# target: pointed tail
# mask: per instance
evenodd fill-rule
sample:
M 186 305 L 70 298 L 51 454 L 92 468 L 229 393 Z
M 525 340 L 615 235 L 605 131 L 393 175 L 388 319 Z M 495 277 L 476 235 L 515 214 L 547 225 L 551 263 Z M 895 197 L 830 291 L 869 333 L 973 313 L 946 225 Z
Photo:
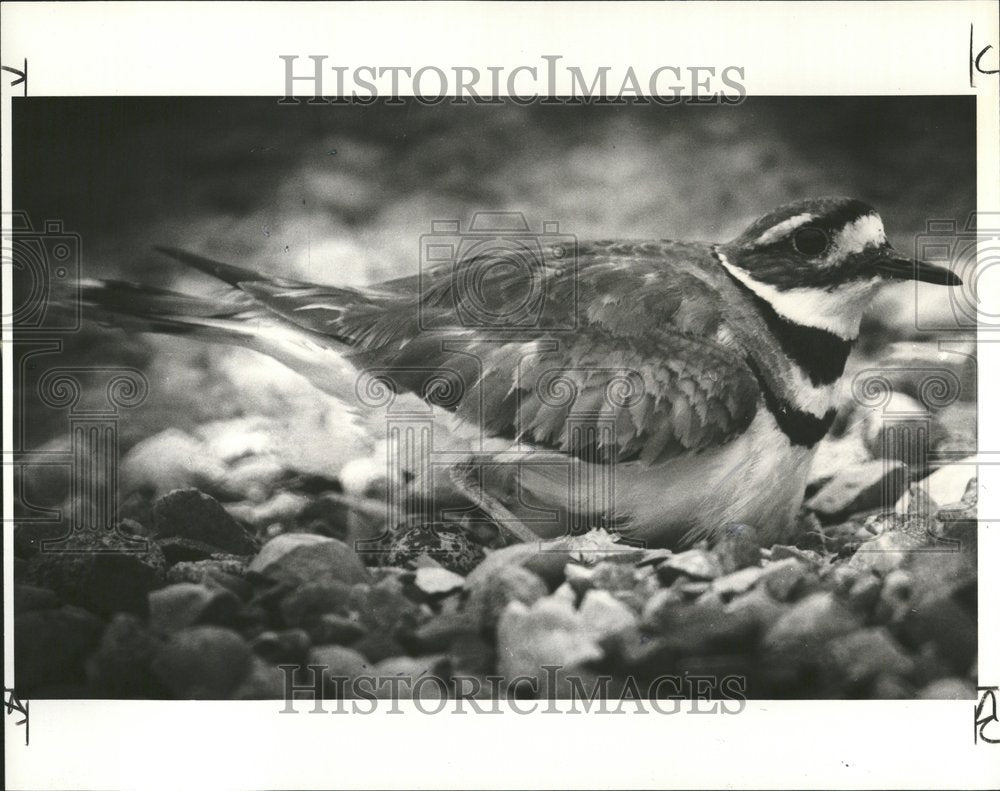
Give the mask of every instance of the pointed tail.
M 268 355 L 306 377 L 314 386 L 349 403 L 355 400 L 356 369 L 344 356 L 347 347 L 337 341 L 302 327 L 276 314 L 244 292 L 236 290 L 222 297 L 200 297 L 164 289 L 115 280 L 82 280 L 76 296 L 81 300 L 83 316 L 104 326 L 120 328 L 128 332 L 145 332 L 188 336 L 201 341 L 242 346 Z
M 254 333 L 252 320 L 263 313 L 262 309 L 254 306 L 252 300 L 235 296 L 230 299 L 197 297 L 164 289 L 116 280 L 98 280 L 86 279 L 79 282 L 79 291 L 71 296 L 80 300 L 83 316 L 104 326 L 121 328 L 128 331 L 191 335 L 202 340 L 234 344 L 249 345 Z

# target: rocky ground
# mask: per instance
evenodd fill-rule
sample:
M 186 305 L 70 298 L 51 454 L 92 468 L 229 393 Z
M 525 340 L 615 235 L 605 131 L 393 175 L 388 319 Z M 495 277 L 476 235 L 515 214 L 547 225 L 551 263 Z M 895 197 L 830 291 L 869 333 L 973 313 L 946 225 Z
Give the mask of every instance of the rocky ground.
M 18 481 L 14 543 L 16 683 L 26 697 L 282 697 L 282 664 L 328 666 L 331 678 L 525 678 L 516 694 L 565 693 L 569 679 L 611 678 L 608 695 L 664 675 L 746 678 L 746 694 L 756 697 L 966 697 L 974 693 L 977 638 L 975 467 L 962 461 L 976 452 L 975 362 L 971 345 L 926 331 L 953 312 L 945 289 L 888 289 L 867 318 L 851 367 L 852 384 L 831 437 L 820 446 L 795 546 L 759 546 L 753 526 L 732 526 L 718 544 L 678 552 L 625 550 L 603 533 L 536 546 L 508 545 L 488 523 L 384 525 L 384 413 L 365 426 L 282 366 L 246 350 L 201 346 L 186 339 L 130 336 L 90 327 L 60 337 L 61 349 L 14 365 L 25 449 Z M 16 207 L 82 236 L 82 275 L 124 278 L 198 293 L 217 286 L 152 252 L 153 243 L 179 246 L 278 275 L 353 286 L 416 271 L 420 238 L 439 218 L 467 218 L 476 210 L 522 210 L 533 227 L 551 219 L 579 237 L 726 239 L 779 203 L 812 195 L 851 194 L 879 206 L 896 248 L 910 251 L 931 218 L 964 219 L 975 205 L 975 110 L 947 97 L 802 99 L 755 98 L 736 108 L 279 107 L 271 100 L 39 100 L 14 115 Z M 71 503 L 67 476 L 45 464 L 44 451 L 68 451 L 67 413 L 38 399 L 41 376 L 54 367 L 139 368 L 151 385 L 144 404 L 118 414 L 120 508 L 114 534 L 77 536 L 79 553 L 40 552 L 40 542 L 66 529 L 26 518 Z M 82 387 L 103 398 L 106 381 Z
M 976 468 L 960 457 L 975 445 L 974 370 L 971 359 L 953 355 L 935 363 L 966 386 L 966 396 L 929 410 L 916 399 L 923 382 L 911 376 L 927 347 L 909 344 L 892 351 L 909 362 L 896 372 L 891 407 L 864 408 L 851 401 L 819 453 L 795 545 L 760 546 L 753 526 L 730 525 L 716 544 L 681 551 L 628 549 L 603 531 L 541 543 L 505 545 L 500 533 L 487 523 L 384 525 L 376 473 L 359 485 L 296 470 L 278 461 L 259 420 L 257 443 L 245 420 L 205 426 L 198 436 L 169 430 L 137 444 L 121 462 L 127 490 L 117 532 L 73 538 L 79 553 L 39 552 L 40 541 L 60 530 L 24 523 L 15 528 L 16 683 L 27 697 L 282 698 L 285 676 L 279 665 L 327 667 L 327 694 L 349 694 L 333 678 L 361 679 L 378 695 L 413 695 L 410 683 L 429 675 L 446 685 L 463 678 L 465 695 L 494 675 L 522 680 L 499 694 L 567 695 L 575 678 L 587 690 L 608 676 L 607 695 L 619 696 L 633 683 L 642 695 L 659 676 L 712 678 L 708 694 L 725 695 L 721 680 L 736 677 L 749 697 L 955 698 L 973 696 L 976 676 Z M 931 461 L 886 440 L 888 413 L 929 428 Z M 421 696 L 445 694 L 437 681 L 417 688 Z

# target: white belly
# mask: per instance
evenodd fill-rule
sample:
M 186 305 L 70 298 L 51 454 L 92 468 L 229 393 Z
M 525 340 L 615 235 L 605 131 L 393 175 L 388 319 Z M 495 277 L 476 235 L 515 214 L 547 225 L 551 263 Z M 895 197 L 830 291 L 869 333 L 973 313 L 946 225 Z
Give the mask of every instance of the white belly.
M 556 465 L 545 469 L 526 456 L 520 472 L 521 489 L 516 505 L 574 511 L 577 515 L 608 513 L 621 535 L 655 546 L 679 546 L 712 536 L 728 523 L 739 522 L 757 527 L 766 543 L 788 540 L 801 504 L 814 450 L 793 446 L 777 426 L 772 416 L 762 404 L 747 431 L 725 446 L 678 458 L 650 468 L 633 461 L 611 467 L 578 463 L 575 471 L 556 473 Z M 561 518 L 559 524 L 537 525 L 549 536 L 565 532 L 565 523 Z
M 802 501 L 814 450 L 792 445 L 762 402 L 748 430 L 724 446 L 680 457 L 650 467 L 634 461 L 612 465 L 588 464 L 555 452 L 538 449 L 511 448 L 509 441 L 489 440 L 471 452 L 462 428 L 445 431 L 453 460 L 476 458 L 477 485 L 540 538 L 551 538 L 600 526 L 612 528 L 625 537 L 645 542 L 649 546 L 683 546 L 710 536 L 732 521 L 756 526 L 766 544 L 789 539 Z M 419 474 L 413 485 L 427 492 L 435 489 L 439 503 L 447 499 L 448 475 L 435 473 L 433 483 L 425 483 Z M 445 437 L 435 436 L 436 445 Z
M 618 483 L 633 510 L 629 534 L 653 544 L 690 543 L 712 535 L 729 523 L 738 522 L 755 526 L 767 542 L 786 541 L 794 528 L 795 518 L 801 505 L 814 451 L 791 444 L 762 404 L 748 431 L 724 447 L 670 462 L 662 468 L 623 472 Z

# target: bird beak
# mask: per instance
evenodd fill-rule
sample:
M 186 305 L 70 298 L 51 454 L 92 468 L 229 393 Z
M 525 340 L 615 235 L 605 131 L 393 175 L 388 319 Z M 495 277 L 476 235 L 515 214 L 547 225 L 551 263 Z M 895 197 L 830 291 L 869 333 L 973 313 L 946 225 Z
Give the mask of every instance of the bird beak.
M 964 281 L 951 270 L 935 264 L 908 258 L 890 247 L 885 247 L 875 267 L 876 272 L 886 279 L 897 280 L 917 280 L 929 283 L 951 286 L 959 286 Z

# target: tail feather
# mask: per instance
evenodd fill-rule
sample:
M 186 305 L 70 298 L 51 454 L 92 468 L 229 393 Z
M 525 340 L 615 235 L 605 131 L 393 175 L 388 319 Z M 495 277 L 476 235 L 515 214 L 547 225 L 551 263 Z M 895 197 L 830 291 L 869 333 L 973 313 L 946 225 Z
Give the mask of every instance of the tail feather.
M 163 246 L 154 246 L 154 249 L 186 265 L 215 277 L 236 288 L 242 283 L 265 281 L 276 281 L 277 279 L 265 276 L 251 270 L 220 262 L 176 248 Z M 281 281 L 285 282 L 299 284 L 295 281 Z
M 85 316 L 100 324 L 132 331 L 195 335 L 204 340 L 248 345 L 254 333 L 250 319 L 261 311 L 245 298 L 217 299 L 198 297 L 173 291 L 116 280 L 82 280 L 74 297 L 79 299 Z
M 79 293 L 84 317 L 101 324 L 130 331 L 188 335 L 198 340 L 246 347 L 270 356 L 304 376 L 318 388 L 343 400 L 353 398 L 358 372 L 344 356 L 347 347 L 333 339 L 310 331 L 276 314 L 241 291 L 234 291 L 223 297 L 201 297 L 115 280 L 85 280 L 80 282 Z

